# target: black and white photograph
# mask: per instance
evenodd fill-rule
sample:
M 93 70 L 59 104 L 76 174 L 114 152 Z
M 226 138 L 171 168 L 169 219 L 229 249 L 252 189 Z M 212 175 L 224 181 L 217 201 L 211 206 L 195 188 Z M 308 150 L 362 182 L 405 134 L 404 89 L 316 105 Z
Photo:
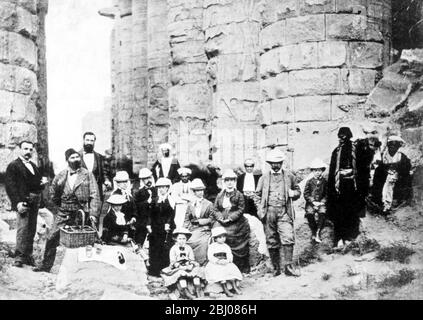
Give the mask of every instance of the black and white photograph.
M 423 0 L 0 0 L 0 300 L 125 300 L 162 301 L 156 314 L 188 317 L 236 315 L 240 317 L 261 314 L 260 301 L 315 300 L 423 300 Z M 179 307 L 179 303 L 206 303 L 207 308 Z

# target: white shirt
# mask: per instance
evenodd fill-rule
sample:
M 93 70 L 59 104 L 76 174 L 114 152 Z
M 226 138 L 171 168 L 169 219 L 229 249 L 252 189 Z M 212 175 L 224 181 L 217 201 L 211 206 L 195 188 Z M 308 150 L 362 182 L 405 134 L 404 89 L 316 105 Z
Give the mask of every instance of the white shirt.
M 172 161 L 172 159 L 171 157 L 165 158 L 164 156 L 161 160 L 161 164 L 164 177 L 168 177 L 169 172 Z
M 35 173 L 34 169 L 29 160 L 24 159 L 26 158 L 21 157 L 20 158 L 26 167 L 32 174 L 33 175 L 35 175 Z
M 76 181 L 76 179 L 78 175 L 77 173 L 71 175 L 71 170 L 69 170 L 68 173 L 67 181 L 71 189 L 73 189 Z
M 202 202 L 203 199 L 199 199 L 195 201 L 195 209 L 194 213 L 196 217 L 196 218 L 200 218 L 201 214 Z
M 245 176 L 243 190 L 243 192 L 254 192 L 255 190 L 255 182 L 253 173 L 246 173 Z
M 94 165 L 94 153 L 84 153 L 84 161 L 86 165 L 88 170 L 91 172 L 93 171 Z

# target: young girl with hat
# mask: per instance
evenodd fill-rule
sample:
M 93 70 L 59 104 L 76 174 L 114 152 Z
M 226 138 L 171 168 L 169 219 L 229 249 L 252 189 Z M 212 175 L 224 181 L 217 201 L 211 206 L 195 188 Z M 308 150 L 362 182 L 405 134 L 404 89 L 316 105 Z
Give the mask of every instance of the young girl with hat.
M 230 247 L 225 243 L 226 239 L 226 230 L 222 227 L 214 227 L 212 231 L 211 235 L 214 242 L 209 245 L 208 252 L 208 259 L 209 261 L 205 268 L 205 275 L 207 282 L 211 285 L 216 284 L 220 284 L 222 289 L 228 297 L 234 296 L 230 290 L 231 286 L 236 294 L 241 294 L 239 283 L 242 279 L 242 275 L 239 269 L 233 262 L 233 255 Z
M 124 195 L 118 194 L 113 194 L 108 198 L 107 202 L 110 206 L 105 217 L 103 221 L 103 227 L 102 240 L 106 242 L 117 242 L 126 244 L 131 240 L 129 234 L 131 231 L 131 227 L 134 216 L 133 217 L 134 212 L 130 211 L 122 212 L 122 208 L 128 201 Z
M 202 285 L 201 280 L 204 280 L 204 274 L 203 270 L 195 260 L 194 253 L 191 247 L 187 245 L 187 241 L 191 236 L 191 232 L 185 228 L 181 227 L 176 229 L 175 229 L 173 233 L 176 243 L 170 250 L 169 255 L 170 265 L 161 271 L 161 275 L 164 280 L 165 286 L 171 289 L 176 284 L 177 289 L 181 295 L 189 299 L 195 298 L 188 288 L 194 286 L 197 297 L 202 297 Z

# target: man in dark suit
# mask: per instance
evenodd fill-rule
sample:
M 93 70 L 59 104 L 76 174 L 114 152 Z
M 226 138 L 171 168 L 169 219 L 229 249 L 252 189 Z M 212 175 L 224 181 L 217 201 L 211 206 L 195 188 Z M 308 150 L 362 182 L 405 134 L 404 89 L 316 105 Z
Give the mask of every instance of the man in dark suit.
M 153 165 L 151 170 L 155 181 L 162 177 L 170 179 L 172 183 L 178 182 L 180 177 L 177 171 L 180 167 L 178 160 L 174 157 L 171 156 L 171 147 L 169 143 L 164 143 L 159 147 L 162 153 L 162 157 L 156 161 Z
M 37 272 L 41 271 L 45 272 L 49 272 L 54 263 L 57 248 L 60 242 L 60 228 L 69 225 L 81 225 L 80 209 L 84 212 L 85 216 L 90 218 L 92 223 L 96 224 L 100 213 L 100 204 L 98 188 L 94 175 L 86 169 L 81 166 L 81 159 L 79 153 L 73 149 L 68 149 L 65 153 L 65 157 L 68 163 L 68 168 L 60 172 L 54 179 L 50 188 L 50 193 L 52 200 L 53 206 L 52 210 L 55 216 L 54 224 L 49 237 L 46 243 L 43 262 L 40 266 L 33 270 Z
M 103 190 L 103 184 L 106 188 L 106 190 L 110 190 L 112 186 L 110 174 L 110 169 L 107 161 L 105 161 L 104 156 L 94 151 L 94 149 L 96 138 L 95 134 L 91 132 L 86 132 L 83 136 L 83 149 L 79 153 L 81 157 L 81 163 L 82 167 L 93 173 L 98 185 L 100 199 L 102 202 L 104 197 Z
M 248 213 L 257 217 L 257 209 L 254 203 L 253 198 L 259 180 L 261 176 L 260 174 L 254 174 L 254 170 L 255 164 L 252 159 L 246 159 L 244 163 L 244 167 L 246 172 L 240 175 L 237 180 L 237 188 L 240 192 L 244 194 L 245 202 L 245 213 Z
M 5 178 L 6 190 L 12 206 L 12 210 L 17 211 L 17 230 L 16 239 L 15 260 L 14 265 L 21 268 L 24 264 L 31 265 L 35 265 L 32 257 L 33 249 L 33 242 L 36 231 L 38 211 L 41 199 L 41 193 L 44 187 L 47 182 L 47 178 L 42 177 L 39 170 L 35 164 L 30 160 L 34 151 L 34 143 L 29 141 L 22 141 L 19 145 L 19 157 L 8 165 Z

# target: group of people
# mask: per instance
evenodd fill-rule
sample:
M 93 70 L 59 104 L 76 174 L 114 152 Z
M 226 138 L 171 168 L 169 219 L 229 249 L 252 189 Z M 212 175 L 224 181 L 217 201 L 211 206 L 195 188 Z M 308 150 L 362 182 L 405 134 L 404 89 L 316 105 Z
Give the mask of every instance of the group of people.
M 259 174 L 254 170 L 255 163 L 251 158 L 244 161 L 244 173 L 238 175 L 231 169 L 223 171 L 221 190 L 213 199 L 206 194 L 206 186 L 201 178 L 191 179 L 192 169 L 180 166 L 177 159 L 170 155 L 170 144 L 161 145 L 162 157 L 150 168 L 142 168 L 139 172 L 139 186 L 132 183 L 127 171 L 117 171 L 113 178 L 103 157 L 94 151 L 95 135 L 89 131 L 83 135 L 83 150 L 68 149 L 64 154 L 69 167 L 56 175 L 50 186 L 50 208 L 54 213 L 55 221 L 46 244 L 43 262 L 32 270 L 49 272 L 54 263 L 57 247 L 60 242 L 60 227 L 79 223 L 78 210 L 84 210 L 93 226 L 99 226 L 102 240 L 107 243 L 127 244 L 132 242 L 142 249 L 148 238 L 148 271 L 151 276 L 162 277 L 170 288 L 174 287 L 187 297 L 201 296 L 204 284 L 230 295 L 240 292 L 239 282 L 244 273 L 250 273 L 249 252 L 251 228 L 245 213 L 258 217 L 263 224 L 267 246 L 275 277 L 283 272 L 289 276 L 299 276 L 293 257 L 295 241 L 295 214 L 293 202 L 301 197 L 301 192 L 296 176 L 284 167 L 285 154 L 277 148 L 267 152 L 266 161 L 270 166 L 270 171 Z M 381 205 L 383 213 L 388 214 L 395 202 L 407 200 L 411 184 L 410 161 L 399 149 L 405 142 L 398 136 L 388 136 L 386 150 L 382 150 L 375 128 L 366 130 L 366 138 L 352 141 L 352 131 L 347 127 L 341 127 L 338 133 L 339 144 L 332 153 L 328 173 L 324 174 L 327 166 L 321 159 L 316 159 L 308 166 L 313 174 L 304 187 L 305 214 L 312 233 L 312 241 L 321 242 L 321 233 L 327 218 L 333 221 L 336 247 L 341 248 L 358 237 L 360 217 L 364 216 L 368 200 Z M 21 268 L 23 264 L 34 265 L 32 250 L 41 191 L 48 182 L 30 159 L 34 150 L 34 143 L 24 140 L 20 145 L 20 156 L 8 166 L 6 173 L 6 190 L 10 198 L 13 210 L 17 211 L 17 240 L 14 265 Z

